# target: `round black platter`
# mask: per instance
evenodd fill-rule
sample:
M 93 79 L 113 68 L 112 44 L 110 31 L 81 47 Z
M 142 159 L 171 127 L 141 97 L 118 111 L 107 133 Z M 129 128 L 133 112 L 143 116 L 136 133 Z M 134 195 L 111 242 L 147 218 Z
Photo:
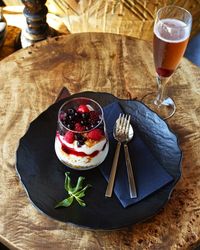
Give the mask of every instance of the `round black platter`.
M 174 187 L 181 175 L 181 164 L 182 154 L 176 136 L 162 119 L 139 101 L 131 100 L 121 100 L 108 93 L 94 92 L 83 92 L 71 96 L 54 104 L 41 114 L 31 123 L 29 128 L 25 135 L 21 138 L 17 152 L 17 158 L 16 169 L 31 201 L 38 209 L 47 215 L 57 220 L 64 222 L 69 222 L 74 224 L 92 229 L 102 229 L 107 230 L 116 229 L 141 222 L 154 215 L 163 207 L 168 200 Z M 141 201 L 124 209 L 114 194 L 111 198 L 105 198 L 105 192 L 107 183 L 98 168 L 85 171 L 72 170 L 64 166 L 57 158 L 54 148 L 54 144 L 57 121 L 57 114 L 60 107 L 69 98 L 83 96 L 91 98 L 98 101 L 103 107 L 115 101 L 119 101 L 125 112 L 130 113 L 137 129 L 154 155 L 174 180 L 162 188 L 158 190 Z M 65 171 L 69 171 L 73 181 L 77 180 L 78 176 L 85 176 L 86 182 L 91 184 L 92 188 L 88 189 L 84 200 L 88 206 L 82 207 L 75 202 L 69 208 L 62 208 L 54 209 L 55 205 L 66 197 L 66 192 L 64 188 Z

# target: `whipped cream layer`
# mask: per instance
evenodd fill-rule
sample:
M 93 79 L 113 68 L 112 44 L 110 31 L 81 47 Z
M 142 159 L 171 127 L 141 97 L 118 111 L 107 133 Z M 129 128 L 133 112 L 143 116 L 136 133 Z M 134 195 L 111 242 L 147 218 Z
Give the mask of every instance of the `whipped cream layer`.
M 85 144 L 80 147 L 77 146 L 77 142 L 76 140 L 72 143 L 71 144 L 65 141 L 63 137 L 64 136 L 57 135 L 55 139 L 55 149 L 57 156 L 59 159 L 61 161 L 66 165 L 73 168 L 79 168 L 86 169 L 92 167 L 94 167 L 102 163 L 106 157 L 109 149 L 109 145 L 107 140 L 104 138 L 100 141 L 96 143 L 92 146 L 87 146 L 87 144 Z M 72 153 L 68 153 L 63 150 L 63 145 L 77 152 L 86 154 L 87 155 L 82 155 L 80 156 Z

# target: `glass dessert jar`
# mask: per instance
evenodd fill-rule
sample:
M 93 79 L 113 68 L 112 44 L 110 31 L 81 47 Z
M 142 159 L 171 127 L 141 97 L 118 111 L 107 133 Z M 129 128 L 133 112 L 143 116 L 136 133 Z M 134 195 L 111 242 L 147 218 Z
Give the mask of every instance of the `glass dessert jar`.
M 83 170 L 90 169 L 96 167 L 102 163 L 105 159 L 107 155 L 109 149 L 109 145 L 104 118 L 103 110 L 99 104 L 95 101 L 91 99 L 83 97 L 80 97 L 71 99 L 63 104 L 59 110 L 58 115 L 58 120 L 56 136 L 55 141 L 55 151 L 58 158 L 63 164 L 69 167 L 74 169 Z

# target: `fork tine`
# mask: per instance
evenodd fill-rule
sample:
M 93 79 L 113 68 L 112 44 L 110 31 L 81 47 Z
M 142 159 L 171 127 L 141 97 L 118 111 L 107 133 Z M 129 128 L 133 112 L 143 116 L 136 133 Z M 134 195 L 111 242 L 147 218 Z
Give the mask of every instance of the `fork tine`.
M 122 115 L 121 112 L 116 122 L 116 127 L 115 130 L 116 128 L 116 133 L 119 133 L 120 127 L 121 125 Z
M 130 124 L 130 120 L 131 116 L 129 115 L 127 115 L 127 120 L 125 130 L 124 132 L 126 136 L 127 139 L 128 137 L 129 130 Z
M 118 133 L 121 133 L 121 131 L 123 124 L 124 118 L 124 114 L 122 114 L 120 113 L 118 120 L 117 127 Z
M 123 134 L 125 134 L 127 129 L 128 121 L 128 115 L 126 115 L 125 118 L 123 132 Z
M 124 133 L 125 128 L 126 124 L 126 115 L 124 114 L 123 113 L 121 127 L 121 131 L 119 132 Z
M 130 124 L 130 115 L 121 114 L 121 112 L 118 119 L 117 118 L 116 127 L 116 133 L 119 134 L 120 134 L 127 137 L 128 135 L 129 128 Z

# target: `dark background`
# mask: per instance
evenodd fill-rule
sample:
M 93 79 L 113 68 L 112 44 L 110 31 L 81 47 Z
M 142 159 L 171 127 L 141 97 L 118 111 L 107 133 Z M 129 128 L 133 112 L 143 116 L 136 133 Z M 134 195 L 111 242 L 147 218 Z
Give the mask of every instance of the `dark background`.
M 0 250 L 10 250 L 6 247 L 1 243 L 0 244 Z

